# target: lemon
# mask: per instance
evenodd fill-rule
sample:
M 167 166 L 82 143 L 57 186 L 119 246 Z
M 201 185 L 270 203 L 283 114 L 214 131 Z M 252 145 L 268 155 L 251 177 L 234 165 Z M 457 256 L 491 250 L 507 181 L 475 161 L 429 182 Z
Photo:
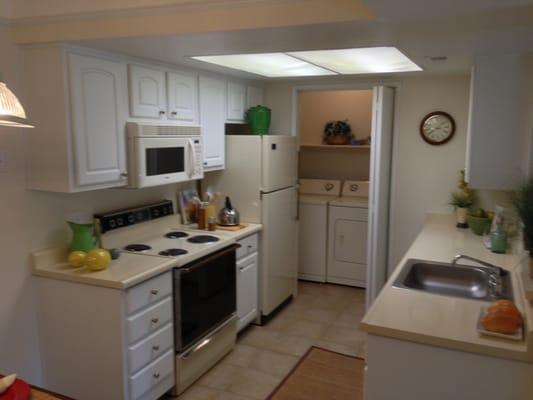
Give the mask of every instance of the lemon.
M 68 258 L 68 262 L 72 267 L 77 268 L 81 267 L 86 264 L 85 263 L 87 258 L 87 253 L 86 253 L 82 251 L 73 251 L 69 253 Z
M 108 267 L 111 262 L 111 257 L 110 252 L 104 249 L 98 248 L 93 250 L 88 253 L 87 258 L 86 264 L 88 268 L 95 271 L 102 270 Z

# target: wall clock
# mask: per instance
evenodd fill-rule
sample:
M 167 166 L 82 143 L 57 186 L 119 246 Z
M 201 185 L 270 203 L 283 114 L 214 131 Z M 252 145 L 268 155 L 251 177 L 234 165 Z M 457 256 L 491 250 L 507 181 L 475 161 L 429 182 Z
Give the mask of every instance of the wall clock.
M 432 145 L 441 145 L 446 143 L 452 139 L 455 133 L 455 122 L 451 115 L 445 112 L 437 111 L 427 114 L 422 120 L 420 126 L 420 133 L 423 139 L 428 143 Z

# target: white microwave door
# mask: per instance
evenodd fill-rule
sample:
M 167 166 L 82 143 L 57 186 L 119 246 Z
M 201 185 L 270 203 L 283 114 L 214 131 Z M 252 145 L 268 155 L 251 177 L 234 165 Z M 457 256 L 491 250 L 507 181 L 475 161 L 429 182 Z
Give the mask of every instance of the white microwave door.
M 138 187 L 144 187 L 189 180 L 191 172 L 194 168 L 192 164 L 193 162 L 194 152 L 192 139 L 184 138 L 171 138 L 165 137 L 145 138 L 137 138 L 137 166 L 136 170 Z

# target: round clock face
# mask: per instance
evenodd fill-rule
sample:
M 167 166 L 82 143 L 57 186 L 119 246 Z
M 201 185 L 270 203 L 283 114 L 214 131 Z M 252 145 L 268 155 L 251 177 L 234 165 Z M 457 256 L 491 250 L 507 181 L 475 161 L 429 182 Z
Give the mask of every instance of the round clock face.
M 423 118 L 420 127 L 420 132 L 423 139 L 428 143 L 434 145 L 440 145 L 450 141 L 455 132 L 455 123 L 452 117 L 448 114 L 444 112 L 438 111 L 439 112 L 434 112 L 427 115 Z

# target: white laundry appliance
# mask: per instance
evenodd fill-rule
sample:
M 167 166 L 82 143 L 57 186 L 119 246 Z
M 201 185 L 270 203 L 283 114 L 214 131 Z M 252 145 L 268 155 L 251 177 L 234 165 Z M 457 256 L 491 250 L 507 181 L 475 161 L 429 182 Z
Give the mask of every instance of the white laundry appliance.
M 340 180 L 300 179 L 299 185 L 299 261 L 298 276 L 300 279 L 326 283 L 327 247 L 328 223 L 328 206 L 330 201 L 338 199 L 340 195 L 342 183 Z
M 329 202 L 328 252 L 327 271 L 327 282 L 362 287 L 366 287 L 367 265 L 368 219 L 368 203 L 369 181 L 344 181 L 341 198 Z
M 260 304 L 262 316 L 267 316 L 292 296 L 296 294 L 298 262 L 297 179 L 298 157 L 296 137 L 284 135 L 226 135 L 226 166 L 224 171 L 209 174 L 205 180 L 206 187 L 213 190 L 220 191 L 231 198 L 233 206 L 239 211 L 241 222 L 258 223 L 264 225 L 260 236 L 260 260 L 259 264 Z

